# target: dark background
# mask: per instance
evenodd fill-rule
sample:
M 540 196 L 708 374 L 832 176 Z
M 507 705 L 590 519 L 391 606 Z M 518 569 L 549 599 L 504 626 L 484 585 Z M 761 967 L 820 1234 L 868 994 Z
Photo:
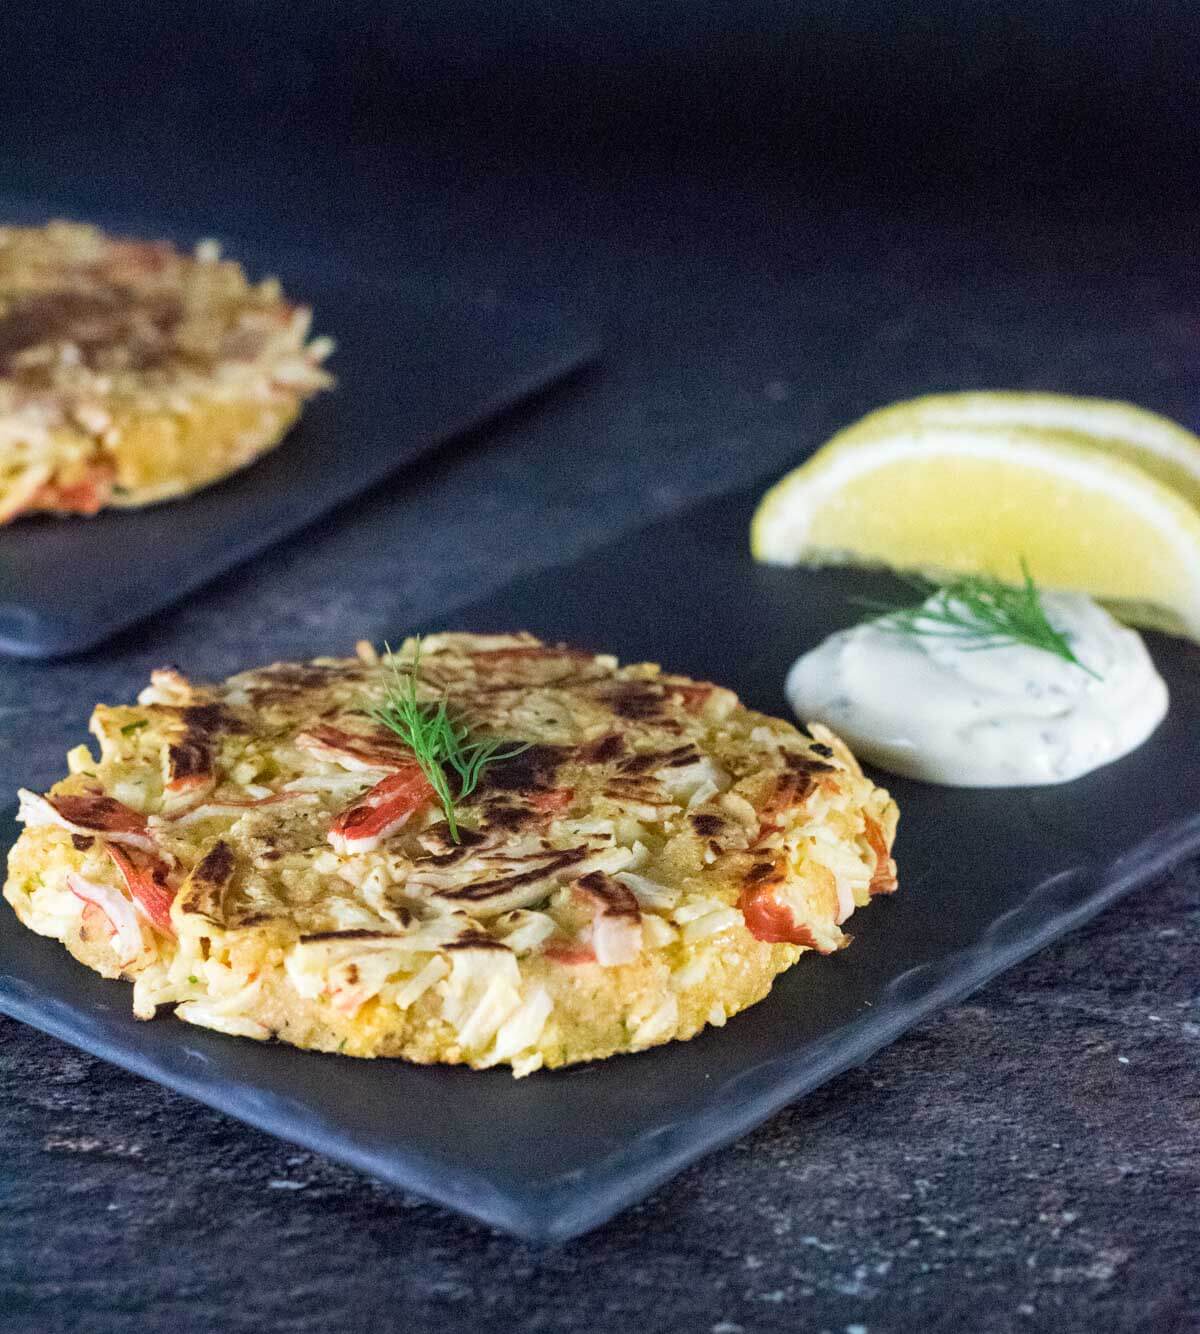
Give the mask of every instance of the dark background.
M 693 500 L 772 476 L 868 407 L 927 389 L 1026 385 L 1130 397 L 1197 426 L 1197 21 L 1188 3 L 735 4 L 427 5 L 417 12 L 360 0 L 355 4 L 9 5 L 0 11 L 2 191 L 62 213 L 123 217 L 276 247 L 318 247 L 358 273 L 400 274 L 473 296 L 547 296 L 602 326 L 609 350 L 602 369 L 498 430 L 454 448 L 109 647 L 69 663 L 0 665 L 0 778 L 4 791 L 51 782 L 96 699 L 128 699 L 161 660 L 203 676 L 383 638 Z M 1200 1328 L 1197 1255 L 1200 882 L 1193 867 L 1146 891 L 665 1188 L 643 1207 L 555 1253 L 538 1253 L 277 1143 L 20 1028 L 0 1022 L 0 1330 L 469 1329 L 487 1321 L 518 1330 L 834 1331 Z
M 588 6 L 548 3 L 498 7 L 483 0 L 389 7 L 370 0 L 282 5 L 240 0 L 219 4 L 150 6 L 118 2 L 7 7 L 6 48 L 18 58 L 0 95 L 9 134 L 39 145 L 60 134 L 89 159 L 98 143 L 133 167 L 165 149 L 223 168 L 233 154 L 294 156 L 301 163 L 323 150 L 405 149 L 416 141 L 518 160 L 561 150 L 597 153 L 617 172 L 624 154 L 681 158 L 734 146 L 740 155 L 770 152 L 823 179 L 863 170 L 875 186 L 1056 180 L 1059 185 L 1093 184 L 1184 167 L 1197 142 L 1194 73 L 1199 46 L 1193 9 L 1177 0 L 1083 4 L 1030 0 L 886 5 L 840 0 L 800 4 L 615 0 Z
M 678 176 L 741 187 L 763 203 L 779 189 L 790 198 L 963 204 L 965 193 L 993 205 L 1040 213 L 1051 203 L 1084 196 L 1102 212 L 1136 202 L 1139 211 L 1191 204 L 1200 123 L 1194 102 L 1200 41 L 1192 5 L 1175 0 L 1075 3 L 1070 0 L 885 4 L 851 0 L 800 3 L 635 3 L 496 5 L 480 0 L 389 7 L 374 0 L 276 5 L 257 0 L 155 5 L 86 2 L 5 6 L 3 41 L 12 58 L 0 95 L 0 121 L 9 184 L 70 192 L 82 181 L 124 203 L 163 204 L 228 226 L 280 228 L 416 248 L 416 258 L 455 259 L 455 231 L 505 206 L 499 184 L 537 175 L 548 200 L 561 199 L 581 173 L 595 192 L 653 171 L 668 194 Z M 428 234 L 418 239 L 412 203 L 441 195 L 456 216 L 428 217 Z M 523 252 L 520 217 L 492 234 L 496 256 Z

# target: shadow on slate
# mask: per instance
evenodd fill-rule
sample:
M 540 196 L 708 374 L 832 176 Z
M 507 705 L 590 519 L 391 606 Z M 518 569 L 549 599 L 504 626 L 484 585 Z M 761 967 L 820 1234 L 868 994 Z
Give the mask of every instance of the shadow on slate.
M 329 365 L 339 383 L 309 404 L 299 424 L 279 447 L 240 473 L 180 501 L 138 510 L 104 512 L 94 518 L 34 517 L 0 529 L 0 652 L 29 657 L 56 657 L 88 649 L 284 538 L 444 443 L 529 400 L 599 356 L 597 335 L 544 304 L 517 305 L 452 299 L 431 283 L 335 274 L 314 255 L 262 253 L 238 244 L 229 250 L 252 274 L 279 273 L 287 293 L 315 308 L 314 333 L 334 336 L 337 346 Z M 40 221 L 45 212 L 0 199 L 0 220 Z M 133 234 L 171 235 L 170 228 L 126 220 L 108 224 Z
M 855 916 L 852 948 L 830 958 L 809 956 L 779 981 L 766 1001 L 692 1041 L 515 1082 L 508 1073 L 355 1061 L 223 1037 L 164 1019 L 145 1025 L 132 1020 L 128 987 L 96 978 L 53 943 L 30 935 L 6 916 L 0 936 L 0 1010 L 269 1131 L 525 1238 L 557 1242 L 600 1224 L 709 1151 L 747 1132 L 785 1104 L 865 1058 L 908 1028 L 1199 849 L 1200 648 L 1151 635 L 1152 651 L 1172 690 L 1172 710 L 1155 736 L 1131 757 L 1067 786 L 1021 790 L 952 790 L 895 779 L 890 784 L 900 804 L 900 892 Z M 806 572 L 758 567 L 744 553 L 751 498 L 722 499 L 620 540 L 576 563 L 519 581 L 479 606 L 454 614 L 450 628 L 533 630 L 728 683 L 756 708 L 783 713 L 782 680 L 793 655 L 856 617 L 847 595 L 895 592 L 886 576 L 847 571 Z

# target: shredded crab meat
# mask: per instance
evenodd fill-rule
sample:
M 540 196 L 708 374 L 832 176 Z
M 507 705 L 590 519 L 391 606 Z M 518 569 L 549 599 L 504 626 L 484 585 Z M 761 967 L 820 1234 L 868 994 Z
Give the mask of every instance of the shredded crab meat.
M 244 800 L 221 798 L 204 801 L 175 815 L 150 817 L 150 827 L 163 826 L 183 828 L 208 819 L 226 816 L 240 816 L 248 811 L 289 802 L 300 805 L 315 805 L 318 800 L 314 793 L 288 792 Z
M 629 888 L 613 878 L 597 871 L 578 879 L 573 887 L 573 893 L 593 914 L 589 930 L 590 940 L 596 962 L 602 966 L 614 966 L 632 962 L 641 952 L 643 941 L 642 921 L 637 899 Z
M 503 1022 L 497 1031 L 495 1041 L 484 1063 L 490 1065 L 512 1059 L 535 1044 L 539 1040 L 553 1008 L 552 998 L 544 988 L 539 987 Z
M 146 918 L 164 935 L 173 936 L 174 930 L 170 914 L 174 893 L 165 883 L 166 865 L 159 860 L 146 867 L 136 865 L 130 857 L 114 844 L 107 844 L 106 849 L 121 875 L 134 902 Z
M 663 768 L 657 772 L 656 777 L 672 798 L 686 803 L 698 793 L 705 792 L 703 800 L 722 791 L 730 785 L 730 776 L 708 757 L 699 757 L 685 766 Z
M 592 926 L 592 943 L 597 963 L 604 967 L 626 964 L 636 959 L 641 952 L 643 941 L 642 922 L 600 913 Z
M 382 771 L 411 766 L 413 757 L 400 742 L 379 734 L 372 736 L 363 736 L 330 726 L 316 726 L 298 733 L 294 742 L 296 747 L 320 759 L 331 761 L 346 769 L 358 772 Z
M 683 927 L 682 936 L 685 942 L 693 943 L 723 931 L 732 929 L 743 923 L 742 913 L 731 907 L 723 906 L 690 921 Z
M 285 971 L 295 989 L 306 998 L 324 997 L 338 1010 L 353 1016 L 368 1001 L 380 994 L 396 975 L 411 972 L 421 952 L 413 947 L 414 942 L 402 935 L 350 931 L 342 938 L 302 942 L 291 950 L 285 960 Z M 438 957 L 441 969 L 430 970 L 428 960 L 417 972 L 424 975 L 422 983 L 414 989 L 415 977 L 391 991 L 390 998 L 396 1004 L 404 993 L 403 1009 L 412 1003 L 449 968 Z M 422 942 L 428 950 L 434 944 L 430 938 Z
M 836 878 L 828 868 L 815 861 L 806 861 L 793 878 L 789 879 L 786 860 L 781 858 L 762 865 L 765 873 L 744 886 L 738 903 L 748 930 L 759 940 L 770 943 L 786 942 L 810 948 L 829 955 L 849 942 L 836 924 L 828 929 L 822 924 L 818 932 L 817 926 L 826 915 L 836 920 L 838 908 L 838 891 Z M 823 911 L 814 914 L 811 907 L 815 901 Z
M 166 762 L 168 771 L 163 793 L 168 797 L 186 796 L 211 790 L 216 778 L 210 773 L 194 773 L 176 774 L 171 767 L 170 751 L 168 749 Z
M 894 893 L 897 888 L 897 870 L 895 861 L 891 857 L 883 831 L 877 821 L 868 815 L 864 823 L 864 836 L 875 858 L 875 868 L 868 886 L 869 895 Z
M 760 824 L 758 813 L 752 804 L 741 794 L 735 791 L 730 791 L 723 794 L 719 799 L 720 808 L 749 835 L 753 836 L 758 833 Z
M 194 702 L 195 692 L 190 680 L 175 668 L 167 667 L 151 671 L 151 684 L 143 689 L 137 697 L 139 704 L 150 705 L 186 706 Z
M 52 476 L 53 470 L 49 464 L 40 463 L 30 465 L 15 473 L 10 473 L 5 479 L 4 498 L 0 505 L 0 524 L 6 523 L 20 514 L 32 503 Z
M 529 800 L 534 809 L 544 814 L 553 814 L 560 813 L 570 807 L 574 797 L 574 790 L 570 788 L 555 788 L 531 795 Z
M 504 914 L 493 922 L 493 929 L 506 946 L 520 957 L 533 952 L 554 935 L 558 928 L 554 919 L 546 913 L 531 911 L 527 909 L 517 909 Z
M 83 794 L 46 797 L 21 789 L 18 794 L 20 805 L 17 818 L 29 828 L 57 826 L 71 833 L 86 837 L 99 837 L 107 842 L 124 844 L 154 855 L 167 856 L 158 847 L 149 832 L 145 817 L 113 798 L 97 794 Z
M 133 984 L 133 1010 L 135 1017 L 145 1020 L 154 1018 L 159 1006 L 197 998 L 201 992 L 197 981 L 192 982 L 173 976 L 174 968 L 155 960 L 138 972 Z
M 850 886 L 844 879 L 835 876 L 838 898 L 838 912 L 835 920 L 837 925 L 841 926 L 852 914 L 856 906 Z
M 445 977 L 450 972 L 450 967 L 440 955 L 431 958 L 422 966 L 420 970 L 395 990 L 391 998 L 393 1003 L 400 1009 L 408 1009 L 414 1004 L 436 983 Z
M 509 911 L 534 905 L 565 882 L 594 870 L 610 872 L 626 865 L 632 853 L 623 847 L 590 848 L 584 847 L 545 850 L 520 857 L 483 858 L 482 876 L 465 880 L 461 873 L 451 880 L 447 889 L 434 888 L 430 899 L 436 904 L 463 910 L 486 920 Z M 409 883 L 429 888 L 418 870 Z
M 343 795 L 349 792 L 359 792 L 370 784 L 371 774 L 377 771 L 352 771 L 302 776 L 284 783 L 282 787 L 282 792 L 309 795 L 327 793 L 333 795 Z
M 679 931 L 663 918 L 653 914 L 649 914 L 643 917 L 643 938 L 644 946 L 649 949 L 661 949 L 678 939 Z
M 520 1006 L 520 974 L 516 959 L 507 949 L 478 948 L 456 951 L 453 956 L 450 975 L 445 983 L 444 1014 L 457 1031 L 459 1044 L 468 1052 L 480 1052 L 492 1041 L 500 1027 Z
M 614 878 L 630 889 L 641 906 L 657 910 L 671 910 L 678 904 L 682 891 L 676 887 L 666 887 L 636 872 L 625 870 L 617 872 Z
M 261 979 L 249 983 L 237 992 L 217 1000 L 191 1000 L 177 1005 L 174 1012 L 177 1017 L 191 1023 L 233 1036 L 242 1036 L 264 1041 L 271 1036 L 271 1029 L 243 1013 L 253 1002 L 261 988 Z
M 389 960 L 389 973 L 411 971 L 418 956 L 442 950 L 472 936 L 477 929 L 476 924 L 460 915 L 435 919 L 416 924 L 410 929 L 398 932 L 355 930 L 303 938 L 290 949 L 284 959 L 285 972 L 296 991 L 305 998 L 314 998 L 328 991 L 327 980 L 331 972 L 348 964 L 377 956 Z
M 385 839 L 404 825 L 415 812 L 436 794 L 418 766 L 411 764 L 378 782 L 370 791 L 335 818 L 329 830 L 329 842 L 336 852 L 344 857 L 373 851 Z
M 678 999 L 674 994 L 670 994 L 649 1014 L 639 1022 L 632 1035 L 632 1042 L 635 1047 L 647 1046 L 660 1041 L 674 1031 L 678 1021 L 679 1014 Z
M 332 1005 L 342 1012 L 353 1015 L 368 1001 L 378 994 L 388 980 L 397 970 L 397 961 L 394 956 L 376 953 L 351 961 L 330 973 L 327 980 L 327 991 Z
M 133 903 L 119 891 L 110 886 L 90 880 L 76 873 L 71 873 L 65 878 L 69 891 L 86 904 L 94 905 L 104 916 L 113 930 L 112 945 L 122 968 L 130 966 L 144 950 L 144 938 Z
M 453 889 L 474 880 L 498 878 L 528 867 L 534 860 L 546 858 L 547 852 L 538 838 L 505 841 L 497 837 L 490 837 L 485 842 L 455 846 L 442 840 L 435 829 L 423 831 L 418 840 L 434 855 L 415 863 L 408 877 L 409 883 L 425 891 L 434 892 Z

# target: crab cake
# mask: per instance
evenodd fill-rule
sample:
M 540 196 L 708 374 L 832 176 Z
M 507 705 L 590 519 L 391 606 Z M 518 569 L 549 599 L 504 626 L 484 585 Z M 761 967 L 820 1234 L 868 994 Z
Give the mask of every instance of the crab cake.
M 26 927 L 61 940 L 75 957 L 103 975 L 133 980 L 133 1012 L 146 1019 L 168 1005 L 179 1019 L 232 1034 L 359 1056 L 511 1067 L 516 1075 L 691 1037 L 765 997 L 775 977 L 809 951 L 832 953 L 850 941 L 842 929 L 851 912 L 897 887 L 891 850 L 898 810 L 832 734 L 814 724 L 810 733 L 745 708 L 729 689 L 520 635 L 443 634 L 412 642 L 382 661 L 364 644 L 357 659 L 275 664 L 209 687 L 161 670 L 133 707 L 98 707 L 91 722 L 101 756 L 81 746 L 68 756 L 71 774 L 44 796 L 21 793 L 24 831 L 10 855 L 5 895 Z M 447 805 L 398 734 L 379 721 L 379 704 L 402 680 L 427 718 L 444 699 L 458 736 L 504 740 L 467 795 L 451 769 Z
M 114 238 L 89 225 L 53 222 L 41 228 L 0 227 L 0 523 L 37 511 L 93 514 L 108 506 L 140 506 L 180 496 L 226 476 L 280 442 L 309 396 L 332 382 L 320 365 L 333 346 L 326 338 L 306 343 L 312 312 L 286 301 L 274 279 L 251 285 L 239 264 L 221 260 L 214 242 L 202 243 L 190 257 L 167 243 Z

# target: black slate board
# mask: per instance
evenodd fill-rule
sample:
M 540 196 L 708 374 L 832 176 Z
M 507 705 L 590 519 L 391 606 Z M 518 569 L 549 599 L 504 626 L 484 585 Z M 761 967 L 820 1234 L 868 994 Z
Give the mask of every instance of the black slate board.
M 87 649 L 287 536 L 448 440 L 486 423 L 597 358 L 596 334 L 543 304 L 517 305 L 451 298 L 434 282 L 337 273 L 311 253 L 259 253 L 237 244 L 226 248 L 254 276 L 277 272 L 290 296 L 315 308 L 314 333 L 333 335 L 338 346 L 328 365 L 339 381 L 334 391 L 316 397 L 282 445 L 247 469 L 191 497 L 141 510 L 105 512 L 93 518 L 35 517 L 0 529 L 0 653 L 49 658 Z M 43 211 L 0 198 L 0 222 L 40 220 Z M 171 235 L 171 229 L 151 222 L 103 219 L 128 234 Z
M 526 1238 L 556 1241 L 594 1227 L 708 1151 L 744 1133 L 788 1102 L 869 1055 L 905 1030 L 1200 848 L 1200 648 L 1151 636 L 1153 653 L 1172 690 L 1172 712 L 1152 740 L 1124 761 L 1064 787 L 1021 790 L 951 790 L 894 779 L 890 784 L 901 805 L 900 893 L 854 916 L 852 947 L 832 958 L 809 957 L 780 980 L 766 1001 L 692 1042 L 515 1082 L 508 1074 L 358 1062 L 231 1039 L 164 1020 L 140 1025 L 130 1017 L 128 988 L 95 978 L 53 943 L 29 935 L 6 914 L 0 934 L 0 1010 L 249 1122 Z M 744 552 L 750 497 L 724 498 L 628 537 L 574 564 L 517 582 L 484 604 L 454 614 L 451 628 L 526 628 L 729 683 L 753 706 L 783 713 L 781 682 L 794 654 L 855 617 L 846 595 L 888 591 L 887 577 L 843 571 L 804 572 L 756 567 Z

